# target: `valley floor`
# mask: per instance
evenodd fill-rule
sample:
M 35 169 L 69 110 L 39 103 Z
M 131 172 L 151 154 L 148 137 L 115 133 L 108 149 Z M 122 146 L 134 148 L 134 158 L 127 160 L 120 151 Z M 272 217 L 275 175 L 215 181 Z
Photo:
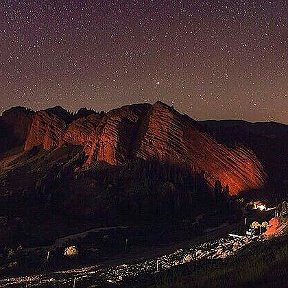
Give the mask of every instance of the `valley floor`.
M 215 259 L 224 259 L 236 254 L 240 250 L 256 242 L 261 241 L 260 237 L 253 236 L 240 238 L 228 236 L 222 238 L 197 244 L 190 247 L 185 248 L 150 259 L 142 259 L 132 263 L 123 263 L 119 265 L 102 266 L 100 265 L 85 267 L 77 269 L 67 270 L 22 277 L 7 278 L 0 280 L 0 287 L 88 287 L 124 286 L 127 281 L 130 282 L 137 279 L 166 271 L 178 266 L 199 261 Z

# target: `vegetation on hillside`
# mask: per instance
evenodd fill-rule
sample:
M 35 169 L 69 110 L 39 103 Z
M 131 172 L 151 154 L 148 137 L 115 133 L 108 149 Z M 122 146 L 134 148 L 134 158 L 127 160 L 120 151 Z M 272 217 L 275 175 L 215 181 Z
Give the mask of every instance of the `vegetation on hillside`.
M 232 257 L 224 260 L 212 260 L 199 263 L 191 263 L 179 269 L 158 275 L 152 280 L 154 284 L 138 287 L 161 288 L 187 288 L 191 287 L 196 288 L 209 287 L 213 288 L 248 287 L 259 287 L 263 288 L 274 287 L 287 287 L 288 257 L 288 236 L 284 236 L 268 241 L 253 244 L 253 245 Z

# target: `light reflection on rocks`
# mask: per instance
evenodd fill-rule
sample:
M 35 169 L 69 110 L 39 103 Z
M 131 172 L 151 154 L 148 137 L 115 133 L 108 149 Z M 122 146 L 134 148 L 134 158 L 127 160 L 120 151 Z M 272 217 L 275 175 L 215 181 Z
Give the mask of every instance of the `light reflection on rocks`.
M 32 276 L 9 278 L 0 280 L 0 287 L 38 287 L 42 285 L 53 285 L 56 287 L 64 287 L 73 284 L 73 281 L 79 282 L 84 281 L 94 282 L 94 284 L 109 283 L 120 283 L 126 280 L 134 278 L 141 275 L 158 273 L 160 271 L 171 269 L 172 267 L 205 259 L 223 259 L 231 256 L 237 253 L 240 249 L 253 242 L 261 240 L 261 238 L 254 236 L 246 236 L 242 238 L 234 238 L 230 237 L 222 238 L 197 245 L 187 249 L 180 249 L 170 254 L 163 255 L 159 257 L 132 264 L 123 264 L 116 266 L 105 267 L 100 265 L 62 271 L 47 274 L 43 274 Z

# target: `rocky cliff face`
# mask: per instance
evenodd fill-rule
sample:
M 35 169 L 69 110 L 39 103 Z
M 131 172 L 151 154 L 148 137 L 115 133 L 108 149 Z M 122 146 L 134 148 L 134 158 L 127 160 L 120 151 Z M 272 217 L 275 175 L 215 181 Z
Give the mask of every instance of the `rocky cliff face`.
M 266 196 L 281 199 L 286 199 L 288 188 L 288 144 L 288 125 L 271 122 L 260 122 L 252 123 L 238 120 L 228 121 L 230 120 L 214 121 L 208 121 L 198 122 L 199 128 L 217 139 L 217 142 L 224 144 L 225 146 L 232 147 L 239 145 L 246 147 L 255 152 L 257 157 L 263 166 L 266 172 L 269 176 L 266 183 L 267 191 Z
M 150 106 L 145 104 L 143 105 L 137 105 L 125 106 L 119 109 L 116 109 L 108 112 L 102 123 L 101 132 L 99 133 L 99 137 L 96 143 L 96 159 L 100 161 L 104 161 L 114 165 L 121 164 L 130 158 L 134 156 L 134 152 L 136 148 L 140 126 L 142 121 L 146 118 L 147 113 Z
M 34 115 L 31 127 L 26 141 L 24 150 L 27 151 L 33 148 L 33 147 L 42 145 L 45 150 L 48 150 L 56 148 L 60 146 L 64 143 L 63 138 L 67 128 L 68 124 L 62 119 L 56 115 L 52 112 L 44 111 L 39 111 Z
M 262 166 L 253 152 L 243 148 L 232 149 L 218 143 L 208 135 L 196 129 L 192 119 L 179 113 L 167 105 L 158 102 L 152 107 L 146 122 L 145 132 L 136 155 L 141 158 L 148 159 L 155 156 L 159 160 L 187 166 L 194 171 L 204 171 L 204 176 L 212 187 L 216 180 L 220 180 L 223 185 L 228 185 L 230 194 L 234 195 L 244 190 L 261 188 L 264 184 L 265 176 Z
M 261 164 L 253 152 L 245 148 L 229 148 L 219 143 L 207 134 L 197 129 L 197 122 L 187 116 L 183 115 L 161 102 L 157 102 L 153 105 L 147 104 L 131 105 L 112 110 L 107 113 L 84 112 L 74 116 L 58 108 L 49 109 L 35 113 L 25 144 L 26 151 L 40 145 L 47 150 L 55 149 L 66 143 L 82 146 L 87 158 L 85 163 L 88 167 L 95 161 L 103 161 L 113 165 L 120 165 L 133 158 L 152 159 L 187 167 L 192 171 L 203 172 L 208 183 L 213 187 L 216 180 L 220 180 L 223 185 L 228 185 L 231 195 L 250 189 L 257 189 L 263 186 L 266 177 Z

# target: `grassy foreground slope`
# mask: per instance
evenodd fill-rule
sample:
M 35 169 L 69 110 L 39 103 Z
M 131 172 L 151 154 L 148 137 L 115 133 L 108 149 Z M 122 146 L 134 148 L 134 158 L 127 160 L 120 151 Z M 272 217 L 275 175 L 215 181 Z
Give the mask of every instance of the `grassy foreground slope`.
M 264 288 L 281 287 L 288 287 L 288 236 L 283 236 L 272 240 L 253 244 L 248 248 L 228 259 L 220 261 L 214 261 L 203 263 L 199 265 L 192 264 L 182 270 L 174 271 L 160 275 L 155 278 L 155 284 L 148 288 L 168 288 L 209 287 L 213 288 L 220 287 L 222 288 L 231 287 L 235 288 L 240 287 L 260 287 Z

